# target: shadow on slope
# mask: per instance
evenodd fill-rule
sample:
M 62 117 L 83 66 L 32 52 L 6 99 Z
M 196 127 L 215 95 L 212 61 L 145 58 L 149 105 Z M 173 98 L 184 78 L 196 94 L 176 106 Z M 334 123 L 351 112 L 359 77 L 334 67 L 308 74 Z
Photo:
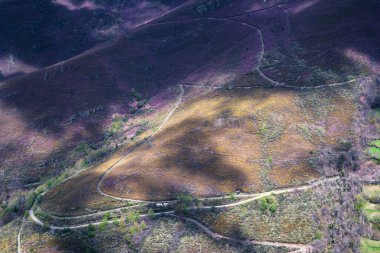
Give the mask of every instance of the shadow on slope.
M 0 2 L 0 32 L 2 36 L 0 43 L 0 69 L 4 78 L 8 79 L 23 73 L 28 73 L 70 58 L 102 42 L 121 35 L 125 32 L 161 15 L 185 1 L 186 0 L 166 1 L 121 1 L 117 0 L 107 1 L 99 0 L 95 1 L 85 0 L 34 0 L 28 1 L 22 0 Z
M 257 32 L 239 24 L 231 22 L 205 20 L 175 24 L 147 26 L 117 40 L 104 44 L 70 60 L 4 83 L 0 88 L 0 110 L 2 124 L 1 137 L 1 155 L 8 158 L 1 164 L 6 168 L 21 168 L 26 164 L 33 164 L 36 154 L 45 153 L 43 160 L 51 154 L 64 152 L 66 147 L 71 147 L 82 140 L 91 139 L 100 140 L 113 114 L 118 113 L 123 115 L 129 112 L 131 102 L 137 93 L 147 100 L 168 88 L 184 82 L 222 83 L 248 72 L 257 65 L 256 57 L 260 50 L 260 44 Z M 23 157 L 13 151 L 23 152 Z M 20 157 L 25 160 L 20 162 Z

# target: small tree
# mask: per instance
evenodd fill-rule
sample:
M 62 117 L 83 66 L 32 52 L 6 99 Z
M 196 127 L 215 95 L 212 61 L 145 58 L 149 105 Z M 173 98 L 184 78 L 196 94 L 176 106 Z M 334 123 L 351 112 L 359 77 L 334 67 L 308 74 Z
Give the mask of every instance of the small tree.
M 140 213 L 138 212 L 130 212 L 126 217 L 126 223 L 133 223 L 138 221 L 140 217 Z
M 96 233 L 96 229 L 94 225 L 90 223 L 87 228 L 87 235 L 90 239 L 91 238 L 95 237 Z

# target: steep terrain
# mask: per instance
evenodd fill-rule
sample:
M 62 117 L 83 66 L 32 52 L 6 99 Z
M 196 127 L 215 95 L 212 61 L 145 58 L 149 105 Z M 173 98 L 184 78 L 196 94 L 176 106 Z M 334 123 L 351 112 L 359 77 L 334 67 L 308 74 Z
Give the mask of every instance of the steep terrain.
M 364 163 L 368 158 L 377 159 L 376 146 L 365 150 L 368 141 L 378 139 L 378 118 L 375 107 L 379 96 L 376 76 L 380 74 L 380 3 L 375 0 L 266 0 L 190 0 L 186 1 L 133 1 L 129 2 L 75 1 L 36 2 L 54 16 L 59 15 L 76 24 L 82 24 L 73 15 L 84 19 L 96 10 L 101 17 L 90 22 L 105 24 L 103 16 L 121 17 L 118 23 L 111 26 L 120 33 L 101 38 L 81 36 L 84 45 L 72 54 L 57 55 L 65 50 L 44 50 L 39 53 L 20 50 L 26 41 L 21 32 L 19 54 L 34 60 L 36 54 L 42 59 L 36 67 L 25 71 L 31 73 L 12 78 L 13 71 L 7 72 L 8 79 L 0 84 L 0 190 L 3 203 L 0 213 L 8 222 L 27 210 L 29 215 L 12 222 L 22 224 L 18 232 L 18 251 L 57 252 L 71 251 L 132 252 L 199 252 L 257 252 L 307 252 L 313 247 L 315 251 L 358 252 L 360 236 L 366 237 L 365 218 L 357 206 L 363 175 L 367 169 L 378 169 L 376 162 Z M 25 10 L 30 3 L 20 1 L 15 4 L 5 1 L 0 4 L 10 8 L 10 13 Z M 41 184 L 35 191 L 15 193 L 14 189 L 24 189 L 35 184 Z M 74 47 L 63 40 L 58 44 L 53 43 L 51 48 Z M 14 235 L 10 222 L 2 230 Z M 66 40 L 79 45 L 75 34 Z M 9 237 L 0 237 L 1 244 L 8 245 Z M 95 34 L 103 28 L 89 29 Z M 104 43 L 97 43 L 112 37 L 117 37 Z M 61 232 L 47 232 L 47 227 Z M 24 203 L 21 209 L 16 203 Z
M 31 72 L 70 58 L 91 48 L 98 44 L 119 36 L 151 20 L 160 16 L 181 4 L 185 0 L 171 1 L 127 1 L 113 0 L 109 1 L 99 0 L 92 1 L 88 0 L 50 0 L 46 1 L 40 0 L 2 0 L 0 4 L 1 11 L 0 18 L 2 39 L 0 43 L 0 81 Z

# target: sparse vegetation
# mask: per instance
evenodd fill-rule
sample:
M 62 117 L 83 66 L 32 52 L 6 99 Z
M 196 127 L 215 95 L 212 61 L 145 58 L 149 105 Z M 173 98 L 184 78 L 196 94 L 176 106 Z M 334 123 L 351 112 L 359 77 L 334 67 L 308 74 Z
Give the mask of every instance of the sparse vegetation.
M 195 13 L 199 15 L 203 15 L 213 10 L 215 10 L 222 7 L 226 5 L 230 0 L 203 0 L 202 3 L 195 7 Z
M 363 182 L 380 179 L 373 171 L 380 165 L 379 111 L 371 108 L 380 105 L 378 94 L 380 80 L 368 78 L 378 72 L 380 64 L 377 28 L 380 5 L 356 0 L 318 1 L 236 1 L 224 0 L 126 1 L 119 0 L 67 1 L 48 1 L 34 0 L 17 3 L 0 3 L 5 9 L 12 8 L 26 15 L 18 16 L 4 11 L 3 19 L 17 25 L 5 26 L 4 35 L 13 30 L 12 43 L 0 43 L 0 81 L 9 78 L 13 68 L 32 73 L 0 84 L 0 252 L 47 252 L 54 251 L 77 252 L 156 252 L 285 253 L 297 250 L 276 246 L 279 242 L 303 249 L 312 244 L 314 252 L 355 253 L 380 251 L 380 190 L 378 185 L 361 186 Z M 80 35 L 81 43 L 70 47 L 72 58 L 38 71 L 57 42 L 53 35 L 62 38 L 62 45 Z M 41 42 L 32 39 L 30 47 L 42 56 L 23 54 L 18 41 L 28 41 L 21 35 L 25 30 L 32 31 Z M 123 36 L 79 55 L 88 45 L 109 34 L 128 32 Z M 85 24 L 70 26 L 70 37 L 64 36 L 66 32 L 51 33 L 48 23 L 65 29 L 68 14 L 74 22 L 86 20 Z M 84 28 L 100 17 L 96 30 Z M 372 160 L 363 162 L 363 145 L 369 143 L 364 152 Z M 18 26 L 19 19 L 31 27 Z M 262 245 L 254 245 L 254 240 L 261 241 Z
M 366 151 L 367 155 L 371 158 L 377 161 L 378 163 L 380 160 L 380 140 L 376 140 L 369 143 L 369 146 Z

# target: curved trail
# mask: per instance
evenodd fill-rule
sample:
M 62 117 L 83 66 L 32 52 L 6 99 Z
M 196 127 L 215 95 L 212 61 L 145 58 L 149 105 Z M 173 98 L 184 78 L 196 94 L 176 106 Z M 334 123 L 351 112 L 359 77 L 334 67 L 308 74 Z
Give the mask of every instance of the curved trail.
M 253 70 L 257 72 L 262 78 L 272 84 L 271 88 L 272 87 L 280 87 L 305 90 L 321 89 L 319 88 L 340 86 L 355 82 L 359 79 L 355 78 L 347 81 L 328 84 L 324 84 L 316 86 L 300 86 L 290 85 L 276 81 L 270 78 L 263 73 L 260 68 L 265 54 L 265 43 L 262 31 L 260 27 L 244 22 L 238 21 L 232 19 L 246 14 L 239 14 L 237 15 L 225 18 L 215 17 L 201 18 L 197 18 L 184 20 L 163 22 L 157 23 L 149 23 L 146 25 L 155 25 L 176 24 L 188 22 L 209 20 L 213 20 L 231 22 L 246 26 L 258 32 L 259 37 L 261 44 L 261 50 L 258 57 L 258 64 Z M 186 86 L 208 87 L 221 88 L 225 88 L 225 86 L 220 85 L 210 86 L 199 84 L 185 83 Z M 269 86 L 235 86 L 231 88 L 247 89 L 252 88 L 264 88 Z M 285 4 L 277 4 L 276 6 L 267 8 L 270 9 L 276 7 L 281 7 Z M 258 12 L 257 10 L 253 12 Z
M 247 197 L 251 196 L 253 197 L 243 200 L 239 201 L 229 204 L 214 206 L 205 206 L 193 207 L 189 210 L 196 210 L 219 209 L 224 209 L 234 207 L 248 203 L 271 195 L 275 195 L 310 189 L 323 183 L 335 181 L 341 177 L 333 177 L 321 179 L 311 184 L 302 185 L 300 186 L 280 189 L 266 192 L 251 194 L 243 194 L 235 196 L 237 197 Z M 96 225 L 101 223 L 99 222 L 96 223 L 87 223 L 79 225 L 71 226 L 52 226 L 46 225 L 50 228 L 56 230 L 62 230 L 66 228 L 77 229 L 86 227 L 90 224 Z M 43 221 L 42 221 L 34 214 L 34 210 L 37 206 L 35 204 L 29 211 L 31 217 L 33 221 L 39 225 L 44 225 Z M 65 217 L 59 217 L 65 219 L 75 219 L 88 217 L 90 215 L 79 215 L 81 216 Z M 173 214 L 175 211 L 166 211 L 164 212 L 159 212 L 153 214 L 159 216 L 160 215 Z M 205 198 L 202 200 L 221 199 L 224 197 L 215 197 L 213 198 Z M 156 201 L 152 203 L 160 203 L 163 201 Z M 147 217 L 147 215 L 140 215 L 140 217 Z M 113 223 L 110 220 L 109 223 Z M 122 207 L 118 209 L 123 209 Z
M 185 220 L 186 221 L 190 222 L 196 225 L 201 229 L 208 235 L 214 239 L 218 240 L 222 239 L 237 243 L 244 244 L 262 245 L 267 246 L 284 247 L 293 248 L 298 249 L 289 253 L 306 253 L 310 251 L 311 247 L 307 245 L 303 244 L 284 243 L 267 241 L 245 240 L 240 240 L 225 236 L 212 231 L 207 227 L 201 223 L 194 219 L 186 217 L 180 217 L 176 215 L 171 215 L 170 213 L 170 216 Z
M 189 209 L 191 210 L 223 209 L 237 206 L 251 202 L 259 199 L 263 197 L 271 195 L 275 195 L 309 189 L 318 185 L 322 183 L 334 181 L 340 178 L 338 177 L 332 177 L 330 178 L 325 178 L 311 184 L 301 186 L 282 189 L 276 190 L 255 194 L 254 197 L 244 200 L 229 204 L 222 205 L 216 206 L 209 206 L 193 207 Z M 269 246 L 281 246 L 293 248 L 298 249 L 291 253 L 304 253 L 309 252 L 310 246 L 303 244 L 298 244 L 284 243 L 264 241 L 255 241 L 239 240 L 216 233 L 212 231 L 206 226 L 194 219 L 186 217 L 179 217 L 195 224 L 207 234 L 214 239 L 223 239 L 228 240 L 232 242 L 256 244 L 264 245 Z M 98 225 L 103 222 L 86 223 L 78 225 L 70 226 L 53 226 L 47 225 L 34 214 L 34 209 L 37 205 L 33 205 L 33 207 L 29 211 L 29 215 L 33 222 L 34 222 L 38 225 L 47 227 L 53 230 L 76 229 L 82 229 L 87 227 L 91 224 L 94 225 Z M 162 216 L 166 215 L 178 218 L 174 211 L 167 211 L 163 212 L 159 212 L 152 214 L 155 216 Z M 65 219 L 75 219 L 81 216 L 76 216 L 74 217 L 65 217 Z M 149 216 L 145 214 L 140 216 L 141 219 Z M 111 220 L 106 222 L 110 224 L 115 221 Z M 19 249 L 21 246 L 21 240 L 19 240 Z M 21 236 L 21 227 L 19 235 L 19 239 Z
M 18 253 L 22 253 L 21 240 L 21 236 L 25 221 L 26 217 L 25 219 L 25 216 L 23 216 L 22 221 L 17 237 L 17 251 Z
M 266 76 L 260 69 L 265 53 L 265 44 L 261 28 L 244 22 L 237 21 L 231 19 L 248 14 L 268 10 L 277 7 L 281 7 L 289 3 L 303 0 L 296 0 L 285 3 L 278 3 L 272 6 L 258 10 L 223 18 L 214 17 L 212 18 L 197 18 L 189 20 L 178 21 L 158 23 L 147 23 L 143 25 L 155 25 L 175 23 L 180 23 L 199 20 L 215 20 L 232 22 L 249 27 L 258 32 L 261 44 L 261 50 L 258 59 L 258 64 L 255 69 L 262 78 L 268 81 L 275 87 L 281 87 L 297 89 L 317 89 L 325 87 L 331 87 L 338 86 L 357 81 L 357 79 L 353 79 L 345 82 L 321 85 L 317 86 L 296 86 L 288 85 L 284 83 L 280 83 Z M 235 242 L 257 244 L 271 246 L 283 246 L 297 249 L 294 253 L 305 253 L 310 251 L 310 246 L 302 244 L 295 244 L 261 241 L 244 241 L 221 235 L 211 231 L 208 227 L 193 219 L 185 217 L 181 217 L 184 219 L 195 224 L 210 236 L 216 239 L 224 239 Z M 217 209 L 228 208 L 248 203 L 266 196 L 273 194 L 289 193 L 295 191 L 309 189 L 316 184 L 311 185 L 305 185 L 297 187 L 282 189 L 268 192 L 253 194 L 239 194 L 234 197 L 241 198 L 251 197 L 248 199 L 229 204 L 217 206 L 207 206 L 191 208 L 195 210 L 217 208 Z M 128 201 L 136 203 L 158 203 L 163 201 L 143 201 L 116 197 L 103 192 L 100 187 L 101 182 L 106 175 L 122 160 L 128 156 L 129 152 L 109 168 L 99 179 L 97 183 L 97 192 L 104 196 L 119 200 Z M 195 84 L 183 84 L 179 85 L 181 91 L 178 100 L 173 108 L 165 118 L 158 128 L 151 137 L 153 137 L 168 121 L 180 104 L 184 93 L 183 86 L 196 86 L 205 87 L 205 85 Z M 54 230 L 62 230 L 67 228 L 74 229 L 79 229 L 86 228 L 89 224 L 98 225 L 102 222 L 89 223 L 73 226 L 47 226 Z M 111 209 L 107 211 L 102 211 L 92 214 L 69 217 L 53 217 L 59 219 L 74 219 L 88 217 L 101 214 L 110 211 L 115 211 L 124 209 L 129 207 L 120 207 L 122 208 Z M 45 225 L 34 213 L 35 204 L 29 211 L 30 218 L 37 224 L 41 226 Z M 24 215 L 18 235 L 17 241 L 18 245 L 18 253 L 22 253 L 21 240 L 21 234 L 26 218 Z M 172 210 L 165 212 L 159 212 L 154 214 L 155 216 L 168 215 L 178 217 Z M 233 87 L 239 89 L 262 88 L 266 86 L 237 86 Z M 334 177 L 321 180 L 316 183 L 321 183 L 335 180 L 340 177 Z M 64 182 L 80 174 L 83 171 L 79 171 L 62 182 Z M 203 200 L 222 199 L 226 197 L 214 197 L 212 198 L 203 198 Z M 217 88 L 226 88 L 222 86 L 211 86 Z M 147 215 L 140 215 L 140 217 L 147 217 Z M 114 221 L 108 221 L 109 224 Z M 164 201 L 165 202 L 172 202 L 170 201 Z
M 137 200 L 122 198 L 110 195 L 101 190 L 101 184 L 104 178 L 112 171 L 114 167 L 127 157 L 133 150 L 132 150 L 123 156 L 115 163 L 109 168 L 108 168 L 106 172 L 101 175 L 97 183 L 96 188 L 97 192 L 102 195 L 108 197 L 118 200 L 125 201 L 129 201 L 135 203 L 150 203 L 150 201 L 145 201 Z M 177 109 L 182 101 L 183 96 L 185 91 L 182 84 L 179 85 L 180 91 L 180 93 L 178 98 L 177 101 L 172 109 L 166 116 L 155 132 L 149 138 L 153 138 L 162 128 L 168 121 L 173 114 Z
M 241 14 L 230 17 L 226 18 L 213 17 L 205 18 L 197 18 L 177 21 L 173 21 L 152 23 L 147 23 L 147 25 L 157 25 L 174 24 L 188 22 L 207 20 L 213 20 L 236 23 L 242 25 L 246 26 L 258 32 L 261 43 L 261 50 L 259 54 L 258 61 L 258 65 L 252 70 L 256 70 L 260 76 L 272 84 L 272 87 L 283 87 L 288 88 L 305 90 L 318 89 L 326 87 L 332 87 L 344 85 L 357 81 L 357 79 L 353 79 L 345 82 L 327 84 L 316 86 L 293 86 L 278 82 L 266 76 L 260 69 L 261 64 L 265 54 L 265 43 L 263 37 L 262 30 L 260 27 L 244 22 L 239 21 L 231 19 L 235 17 L 241 16 Z M 116 200 L 123 201 L 130 201 L 136 203 L 151 203 L 151 201 L 146 201 L 136 200 L 120 197 L 114 196 L 106 193 L 100 188 L 101 183 L 106 176 L 111 172 L 114 167 L 128 156 L 133 150 L 131 150 L 119 160 L 108 169 L 98 180 L 96 188 L 98 193 L 104 196 L 112 198 Z M 166 117 L 157 130 L 151 137 L 153 137 L 167 122 L 178 107 L 182 100 L 183 92 L 184 94 L 183 84 L 180 85 L 181 92 L 178 100 L 176 104 Z M 242 88 L 247 89 L 251 88 L 255 88 L 258 86 L 246 86 L 242 87 L 232 87 L 235 88 Z M 222 86 L 209 86 L 216 88 L 225 88 Z M 201 87 L 206 87 L 205 85 L 199 84 L 195 85 Z M 190 86 L 193 84 L 185 83 L 186 86 Z M 282 6 L 278 3 L 275 7 Z M 267 86 L 259 86 L 263 88 Z

